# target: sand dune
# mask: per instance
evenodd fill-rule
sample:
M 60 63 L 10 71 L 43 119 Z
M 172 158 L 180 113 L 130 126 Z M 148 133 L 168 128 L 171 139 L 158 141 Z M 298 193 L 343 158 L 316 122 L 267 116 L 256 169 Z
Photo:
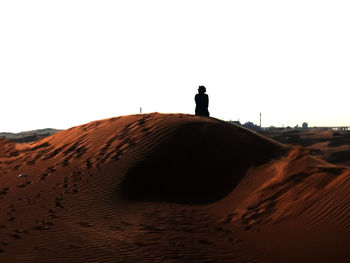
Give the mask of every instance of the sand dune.
M 4 140 L 0 140 L 0 262 L 350 262 L 349 240 L 350 220 L 349 206 L 350 196 L 350 173 L 346 161 L 330 163 L 328 158 L 323 158 L 309 147 L 283 144 L 247 130 L 215 119 L 179 114 L 152 114 L 125 116 L 97 121 L 66 130 L 31 144 L 16 144 Z

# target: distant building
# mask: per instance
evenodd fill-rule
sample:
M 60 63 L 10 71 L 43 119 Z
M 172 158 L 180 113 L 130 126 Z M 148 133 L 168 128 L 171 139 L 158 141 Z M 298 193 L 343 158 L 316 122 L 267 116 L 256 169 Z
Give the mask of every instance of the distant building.
M 239 120 L 237 121 L 229 121 L 229 123 L 241 126 L 242 125 Z
M 244 127 L 250 130 L 256 131 L 260 131 L 261 129 L 261 127 L 257 125 L 252 122 L 247 122 L 243 124 L 243 128 Z
M 263 129 L 258 125 L 254 124 L 254 123 L 249 121 L 243 124 L 238 120 L 239 121 L 230 121 L 232 120 L 228 121 L 231 125 L 232 124 L 245 127 L 246 128 L 253 131 L 260 131 Z

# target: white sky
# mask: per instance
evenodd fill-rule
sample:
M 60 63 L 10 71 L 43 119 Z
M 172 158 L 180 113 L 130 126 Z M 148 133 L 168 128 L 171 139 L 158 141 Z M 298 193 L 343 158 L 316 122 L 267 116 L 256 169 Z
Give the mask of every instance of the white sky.
M 306 121 L 311 125 L 350 125 L 350 1 L 320 0 L 263 1 L 259 0 L 225 1 L 158 0 L 92 1 L 56 0 L 30 1 L 0 0 L 0 71 L 1 111 L 0 130 L 16 132 L 47 127 L 66 128 L 102 118 L 138 113 L 141 105 L 144 112 L 185 113 L 194 113 L 194 96 L 199 85 L 205 85 L 210 99 L 209 109 L 211 116 L 222 119 L 259 122 L 259 112 L 262 112 L 263 126 L 294 126 Z

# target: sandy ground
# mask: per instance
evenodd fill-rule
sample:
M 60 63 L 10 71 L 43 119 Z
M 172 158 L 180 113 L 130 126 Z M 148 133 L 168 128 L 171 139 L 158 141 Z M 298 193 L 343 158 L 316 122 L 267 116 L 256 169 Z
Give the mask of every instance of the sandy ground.
M 0 262 L 350 262 L 350 215 L 349 211 L 350 191 L 350 138 L 348 133 L 335 134 L 331 131 L 315 131 L 268 134 L 272 139 L 215 119 L 179 114 L 153 114 L 125 116 L 97 121 L 66 130 L 31 144 L 15 144 L 9 141 L 0 140 Z

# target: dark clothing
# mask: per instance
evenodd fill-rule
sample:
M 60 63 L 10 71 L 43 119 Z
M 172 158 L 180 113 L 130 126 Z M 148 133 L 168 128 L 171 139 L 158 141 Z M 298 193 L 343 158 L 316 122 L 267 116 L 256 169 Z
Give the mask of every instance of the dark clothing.
M 208 108 L 209 100 L 208 95 L 203 93 L 200 93 L 195 95 L 196 108 L 195 109 L 195 115 L 204 116 L 209 117 L 209 113 Z

